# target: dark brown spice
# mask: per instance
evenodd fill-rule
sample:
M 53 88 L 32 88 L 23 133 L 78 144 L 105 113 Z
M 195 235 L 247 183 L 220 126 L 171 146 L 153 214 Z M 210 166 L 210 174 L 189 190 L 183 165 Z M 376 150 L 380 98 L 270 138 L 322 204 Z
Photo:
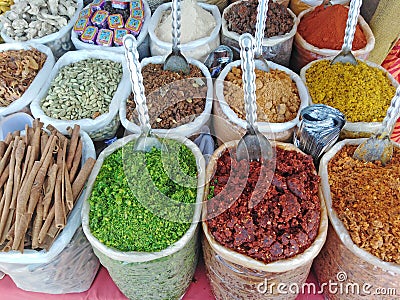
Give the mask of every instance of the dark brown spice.
M 241 34 L 246 33 L 255 34 L 255 28 L 257 16 L 257 11 L 258 1 L 254 0 L 242 1 L 232 6 L 230 10 L 226 12 L 225 19 L 227 22 L 228 30 Z M 292 17 L 285 6 L 281 4 L 270 1 L 268 7 L 268 13 L 265 31 L 265 37 L 269 37 L 283 35 L 291 31 L 294 24 Z
M 199 68 L 193 65 L 190 66 L 190 73 L 186 75 L 180 72 L 179 73 L 168 71 L 163 71 L 163 64 L 148 64 L 142 68 L 142 72 L 147 103 L 149 111 L 150 121 L 152 128 L 156 128 L 167 129 L 176 127 L 192 121 L 204 111 L 205 107 L 207 91 L 207 86 L 206 79 Z M 132 122 L 138 124 L 136 108 L 133 93 L 128 97 L 127 106 L 127 119 Z
M 270 161 L 258 162 L 236 161 L 234 152 L 230 154 L 227 149 L 218 160 L 215 174 L 210 183 L 214 192 L 215 197 L 207 202 L 207 210 L 208 216 L 213 216 L 206 222 L 210 231 L 217 242 L 228 248 L 266 263 L 291 257 L 301 253 L 312 244 L 318 233 L 320 218 L 320 201 L 318 195 L 319 178 L 316 174 L 312 158 L 296 151 L 276 147 L 276 166 L 274 172 L 274 163 Z M 255 192 L 256 184 L 260 185 Z M 234 199 L 232 195 L 240 195 Z

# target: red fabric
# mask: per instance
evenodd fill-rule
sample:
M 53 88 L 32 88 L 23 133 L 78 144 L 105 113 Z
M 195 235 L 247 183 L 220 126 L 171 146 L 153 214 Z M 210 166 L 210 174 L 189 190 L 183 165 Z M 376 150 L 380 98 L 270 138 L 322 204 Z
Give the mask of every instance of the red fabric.
M 41 293 L 29 292 L 19 289 L 14 283 L 9 276 L 6 276 L 0 280 L 0 299 L 15 300 L 44 300 L 128 300 L 119 290 L 110 277 L 106 269 L 101 267 L 91 287 L 88 291 L 80 293 L 75 293 L 60 295 L 54 295 Z M 205 272 L 204 262 L 201 260 L 195 274 L 195 279 L 189 288 L 183 299 L 184 300 L 214 300 Z M 296 300 L 322 300 L 325 298 L 321 295 L 309 295 L 299 295 Z M 316 279 L 312 272 L 311 272 L 307 282 L 317 283 Z
M 400 40 L 397 41 L 397 42 L 383 62 L 381 66 L 388 70 L 397 81 L 400 82 Z M 392 140 L 398 143 L 400 143 L 400 118 L 399 118 L 396 124 L 391 137 Z

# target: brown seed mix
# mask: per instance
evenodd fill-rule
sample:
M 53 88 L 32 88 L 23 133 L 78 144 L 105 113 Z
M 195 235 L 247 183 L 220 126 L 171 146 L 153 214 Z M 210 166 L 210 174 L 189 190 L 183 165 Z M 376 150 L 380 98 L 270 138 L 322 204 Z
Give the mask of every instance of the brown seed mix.
M 346 145 L 329 161 L 328 167 L 329 181 L 333 208 L 348 231 L 354 243 L 382 260 L 389 262 L 400 263 L 400 242 L 399 238 L 400 234 L 400 149 L 395 147 L 392 159 L 386 166 L 382 166 L 380 162 L 364 162 L 356 160 L 352 156 L 357 146 L 352 145 Z
M 207 89 L 207 84 L 206 79 L 200 69 L 196 66 L 190 64 L 190 73 L 186 75 L 181 72 L 177 73 L 163 70 L 163 64 L 148 64 L 142 68 L 142 72 L 146 98 L 149 111 L 150 121 L 152 128 L 167 129 L 176 127 L 192 121 L 204 111 L 206 101 Z M 127 119 L 132 122 L 139 124 L 137 117 L 136 107 L 133 92 L 129 97 L 127 103 Z
M 289 121 L 295 118 L 299 109 L 301 102 L 296 84 L 287 73 L 279 70 L 271 70 L 268 72 L 256 69 L 256 91 L 257 113 L 258 121 L 263 122 L 280 123 Z M 224 86 L 224 96 L 226 101 L 239 118 L 245 119 L 244 99 L 242 77 L 242 71 L 240 67 L 233 67 L 231 71 L 226 75 Z

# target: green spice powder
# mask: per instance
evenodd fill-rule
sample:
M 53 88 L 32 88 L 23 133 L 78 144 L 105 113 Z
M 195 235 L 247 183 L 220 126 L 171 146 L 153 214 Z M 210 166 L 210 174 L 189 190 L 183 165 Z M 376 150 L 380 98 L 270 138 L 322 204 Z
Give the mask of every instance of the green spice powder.
M 313 103 L 320 103 L 328 105 L 338 109 L 345 114 L 347 120 L 351 122 L 381 122 L 385 116 L 396 89 L 383 71 L 377 68 L 371 67 L 364 62 L 358 61 L 358 65 L 345 64 L 339 63 L 331 65 L 330 60 L 322 60 L 313 64 L 306 72 L 306 83 Z
M 156 189 L 171 200 L 183 203 L 195 203 L 197 195 L 197 169 L 195 157 L 189 148 L 175 141 L 169 140 L 162 140 L 168 150 L 178 154 L 178 160 L 161 160 L 161 151 L 154 148 L 149 153 L 133 152 L 133 142 L 128 143 L 124 147 L 117 150 L 106 158 L 96 178 L 89 201 L 90 205 L 89 224 L 92 234 L 105 245 L 123 251 L 131 251 L 150 252 L 163 250 L 180 239 L 189 228 L 191 224 L 186 222 L 175 222 L 152 212 L 147 203 L 165 201 L 147 190 L 148 184 L 145 174 L 149 174 Z M 181 212 L 193 218 L 193 206 L 189 205 Z M 180 184 L 188 178 L 192 179 L 191 184 Z M 178 162 L 180 172 L 173 173 Z M 137 199 L 146 199 L 146 203 Z

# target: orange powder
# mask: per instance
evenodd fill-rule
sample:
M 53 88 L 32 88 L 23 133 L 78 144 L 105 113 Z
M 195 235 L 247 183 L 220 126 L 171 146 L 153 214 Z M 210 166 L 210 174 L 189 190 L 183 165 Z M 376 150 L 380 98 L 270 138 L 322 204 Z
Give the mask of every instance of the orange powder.
M 337 5 L 327 6 L 325 9 L 323 4 L 317 7 L 311 12 L 307 14 L 302 18 L 298 27 L 298 33 L 309 43 L 319 48 L 324 48 L 338 50 L 342 47 L 348 14 L 348 8 L 342 5 L 338 4 Z M 352 46 L 352 50 L 357 50 L 365 47 L 367 43 L 366 38 L 359 24 L 358 23 L 356 30 Z

